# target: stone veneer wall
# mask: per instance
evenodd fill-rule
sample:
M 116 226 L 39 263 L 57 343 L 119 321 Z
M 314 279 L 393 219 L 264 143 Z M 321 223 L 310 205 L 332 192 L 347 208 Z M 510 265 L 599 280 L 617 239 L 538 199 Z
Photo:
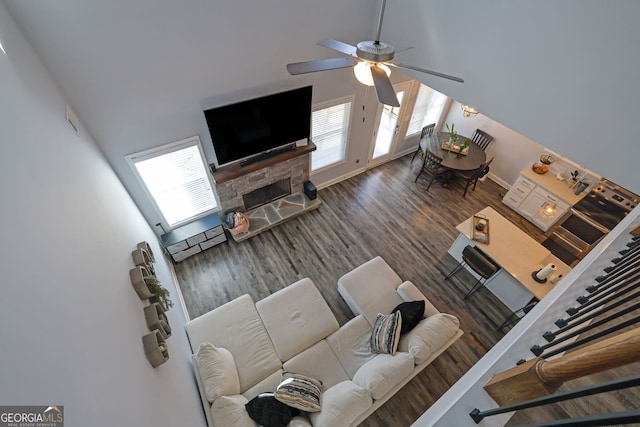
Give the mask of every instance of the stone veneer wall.
M 303 191 L 303 183 L 309 179 L 310 159 L 310 154 L 305 154 L 261 169 L 230 180 L 216 186 L 216 190 L 222 207 L 222 211 L 234 210 L 245 211 L 242 195 L 280 180 L 287 178 L 291 178 L 291 193 L 299 193 Z

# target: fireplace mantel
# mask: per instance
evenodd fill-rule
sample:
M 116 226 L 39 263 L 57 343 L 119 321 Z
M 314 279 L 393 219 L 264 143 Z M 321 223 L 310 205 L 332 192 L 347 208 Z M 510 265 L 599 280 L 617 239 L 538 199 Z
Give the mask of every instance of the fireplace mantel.
M 316 145 L 311 141 L 305 146 L 296 147 L 295 150 L 285 152 L 263 160 L 243 166 L 239 163 L 235 163 L 218 168 L 213 174 L 214 179 L 218 185 L 264 168 L 270 167 L 278 163 L 286 161 L 299 156 L 305 155 L 316 150 Z

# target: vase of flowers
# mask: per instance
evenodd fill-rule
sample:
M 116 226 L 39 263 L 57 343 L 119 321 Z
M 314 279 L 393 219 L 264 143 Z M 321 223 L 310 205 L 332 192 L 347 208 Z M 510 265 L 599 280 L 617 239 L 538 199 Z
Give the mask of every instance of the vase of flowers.
M 449 135 L 449 145 L 450 147 L 457 143 L 458 137 L 457 132 L 455 129 L 455 125 L 453 122 L 450 127 L 448 123 L 445 124 L 445 125 Z

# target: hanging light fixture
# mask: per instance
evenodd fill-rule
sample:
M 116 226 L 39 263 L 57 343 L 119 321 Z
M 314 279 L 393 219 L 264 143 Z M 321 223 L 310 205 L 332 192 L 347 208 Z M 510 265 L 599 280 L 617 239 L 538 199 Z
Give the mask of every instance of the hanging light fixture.
M 461 108 L 463 112 L 463 116 L 466 117 L 470 117 L 474 116 L 478 114 L 478 112 L 474 107 L 467 105 L 461 104 Z
M 557 208 L 556 204 L 551 205 L 553 204 L 547 203 L 546 202 L 542 205 L 540 213 L 544 216 L 550 218 L 554 216 L 555 216 Z
M 374 86 L 374 84 L 370 69 L 372 66 L 376 66 L 381 69 L 385 72 L 387 76 L 390 76 L 391 72 L 390 68 L 384 64 L 380 63 L 375 63 L 363 61 L 358 62 L 354 68 L 354 73 L 358 81 L 363 84 L 369 86 Z

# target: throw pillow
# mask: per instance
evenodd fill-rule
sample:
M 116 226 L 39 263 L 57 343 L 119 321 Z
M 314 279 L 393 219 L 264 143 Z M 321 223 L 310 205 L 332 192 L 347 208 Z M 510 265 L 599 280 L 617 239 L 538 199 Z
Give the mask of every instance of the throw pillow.
M 302 375 L 289 372 L 284 372 L 282 376 L 282 380 L 274 395 L 277 400 L 293 408 L 308 412 L 315 412 L 320 411 L 320 396 L 322 388 L 322 382 L 318 380 Z
M 404 302 L 395 307 L 392 311 L 392 313 L 399 311 L 402 317 L 401 334 L 408 332 L 414 328 L 422 319 L 424 317 L 425 305 L 424 299 L 423 300 L 415 301 Z
M 398 311 L 388 315 L 378 314 L 375 321 L 370 339 L 371 351 L 374 353 L 378 353 L 395 354 L 399 341 L 402 322 L 401 313 Z
M 264 427 L 287 427 L 292 418 L 299 415 L 300 411 L 296 408 L 291 407 L 277 400 L 273 393 L 262 393 L 248 402 L 245 406 L 249 415 L 255 422 Z
M 206 397 L 209 402 L 213 402 L 218 396 L 227 395 L 234 395 L 240 393 L 240 384 L 234 359 L 232 354 L 227 349 L 214 347 L 216 346 L 206 342 L 201 344 L 195 357 L 197 368 L 201 378 Z

